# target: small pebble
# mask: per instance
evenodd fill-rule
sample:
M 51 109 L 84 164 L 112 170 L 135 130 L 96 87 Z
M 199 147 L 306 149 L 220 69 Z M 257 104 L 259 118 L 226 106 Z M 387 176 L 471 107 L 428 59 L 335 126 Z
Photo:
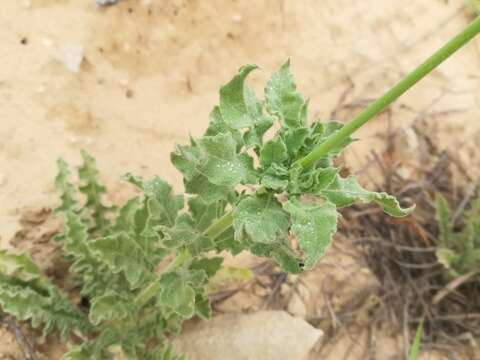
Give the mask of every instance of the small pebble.
M 46 47 L 52 47 L 54 42 L 53 41 L 52 39 L 48 38 L 43 38 L 41 41 L 42 45 Z
M 242 20 L 242 15 L 238 14 L 235 14 L 232 18 L 233 22 L 240 23 Z
M 125 96 L 128 98 L 133 98 L 134 94 L 133 90 L 129 89 L 127 89 L 125 93 Z
M 118 2 L 120 0 L 96 0 L 96 4 L 99 6 L 107 6 L 112 5 Z
M 79 71 L 84 55 L 84 48 L 80 45 L 66 45 L 63 49 L 61 56 L 61 60 L 68 70 L 75 73 Z

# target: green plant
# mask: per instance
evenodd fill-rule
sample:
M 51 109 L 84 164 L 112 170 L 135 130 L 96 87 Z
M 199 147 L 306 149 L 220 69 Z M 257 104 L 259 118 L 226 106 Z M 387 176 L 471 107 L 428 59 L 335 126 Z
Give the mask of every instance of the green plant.
M 33 325 L 44 325 L 44 335 L 58 327 L 65 339 L 73 332 L 82 339 L 65 355 L 65 359 L 107 359 L 119 354 L 129 359 L 180 359 L 171 350 L 167 339 L 179 332 L 182 321 L 196 315 L 207 319 L 211 312 L 208 296 L 209 282 L 221 267 L 222 259 L 211 254 L 226 251 L 235 254 L 243 250 L 275 260 L 284 271 L 295 273 L 312 268 L 329 246 L 337 226 L 338 209 L 356 203 L 376 203 L 392 216 L 403 216 L 413 209 L 402 209 L 395 198 L 385 193 L 376 193 L 363 189 L 352 175 L 343 179 L 332 161 L 352 141 L 351 134 L 396 99 L 480 31 L 479 19 L 345 126 L 337 122 L 307 122 L 308 102 L 297 90 L 287 61 L 269 80 L 265 89 L 265 101 L 260 101 L 244 81 L 256 65 L 243 66 L 232 80 L 220 89 L 220 103 L 211 112 L 209 125 L 203 137 L 190 140 L 190 144 L 178 146 L 171 156 L 172 163 L 183 175 L 186 195 L 175 195 L 169 185 L 157 177 L 147 181 L 128 173 L 124 178 L 140 191 L 119 209 L 105 206 L 101 198 L 107 189 L 99 182 L 94 158 L 82 151 L 83 163 L 78 172 L 84 202 L 79 202 L 76 189 L 69 180 L 69 168 L 63 160 L 58 161 L 59 172 L 55 182 L 62 202 L 55 211 L 64 218 L 64 231 L 55 238 L 62 246 L 66 257 L 71 263 L 70 275 L 89 305 L 82 308 L 72 302 L 44 276 L 27 256 L 2 253 L 0 260 L 0 304 L 3 309 L 22 320 L 31 320 Z M 298 239 L 299 249 L 293 248 L 289 240 L 293 234 Z M 264 139 L 266 132 L 275 127 L 279 128 L 269 140 Z
M 455 232 L 453 218 L 447 201 L 443 195 L 437 193 L 435 202 L 436 212 L 436 218 L 439 230 L 439 248 L 436 253 L 438 261 L 443 264 L 448 271 L 450 276 L 455 277 L 474 271 L 480 271 L 480 195 L 471 202 L 470 210 L 462 212 L 462 219 L 461 230 Z
M 421 345 L 421 341 L 423 336 L 424 328 L 424 323 L 423 318 L 418 325 L 417 329 L 410 348 L 408 359 L 411 360 L 417 360 L 419 356 Z

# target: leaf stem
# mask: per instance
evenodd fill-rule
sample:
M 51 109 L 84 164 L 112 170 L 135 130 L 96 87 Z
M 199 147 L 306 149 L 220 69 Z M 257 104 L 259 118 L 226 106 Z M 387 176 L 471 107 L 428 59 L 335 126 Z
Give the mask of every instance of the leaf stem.
M 317 161 L 328 154 L 331 150 L 341 143 L 372 118 L 382 111 L 424 77 L 469 41 L 480 32 L 480 15 L 462 31 L 401 80 L 383 95 L 356 116 L 341 129 L 327 138 L 324 142 L 315 147 L 310 153 L 297 162 L 304 168 L 311 166 Z
M 147 304 L 161 289 L 161 285 L 159 279 L 155 279 L 137 295 L 134 301 L 136 307 L 140 308 Z M 176 256 L 173 260 L 163 272 L 164 273 L 170 272 L 175 270 L 183 266 L 193 258 L 187 249 L 183 249 L 178 252 Z
M 323 157 L 331 150 L 350 136 L 358 129 L 378 114 L 438 66 L 480 32 L 480 15 L 462 31 L 401 80 L 383 95 L 371 104 L 338 131 L 329 136 L 325 141 L 313 149 L 308 155 L 297 161 L 296 165 L 300 165 L 305 168 L 310 166 Z M 214 239 L 222 233 L 233 224 L 233 210 L 227 213 L 205 230 L 204 235 Z
M 135 306 L 136 308 L 140 308 L 147 304 L 150 300 L 153 297 L 160 291 L 161 285 L 158 279 L 152 282 L 137 295 L 134 301 Z
M 206 229 L 203 234 L 206 236 L 212 238 L 210 239 L 214 239 L 217 237 L 233 224 L 233 211 L 229 211 L 220 218 Z

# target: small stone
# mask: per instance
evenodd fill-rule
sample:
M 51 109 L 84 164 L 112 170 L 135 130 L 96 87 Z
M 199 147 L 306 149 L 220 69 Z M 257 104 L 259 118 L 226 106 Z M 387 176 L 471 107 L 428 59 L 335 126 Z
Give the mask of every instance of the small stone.
M 125 96 L 130 99 L 131 98 L 133 98 L 134 94 L 133 90 L 129 89 L 127 89 L 125 93 Z
M 48 48 L 53 46 L 54 43 L 52 39 L 48 38 L 43 38 L 41 41 L 42 45 Z
M 109 6 L 114 4 L 118 2 L 120 0 L 96 0 L 96 4 L 99 6 Z
M 242 15 L 238 14 L 235 14 L 234 16 L 233 14 L 232 21 L 236 23 L 240 23 L 242 20 Z
M 64 46 L 61 56 L 61 61 L 66 67 L 70 71 L 76 73 L 79 71 L 84 55 L 84 50 L 83 46 L 79 45 L 72 44 Z

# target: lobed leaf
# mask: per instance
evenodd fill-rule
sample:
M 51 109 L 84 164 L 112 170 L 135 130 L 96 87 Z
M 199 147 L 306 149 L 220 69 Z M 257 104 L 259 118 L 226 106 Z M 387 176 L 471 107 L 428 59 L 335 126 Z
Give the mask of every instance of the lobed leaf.
M 239 69 L 238 74 L 227 84 L 221 87 L 220 92 L 220 112 L 224 120 L 231 128 L 238 129 L 252 126 L 255 121 L 253 114 L 257 109 L 254 100 L 244 84 L 246 78 L 251 71 L 258 67 L 255 65 L 245 65 Z
M 98 179 L 99 175 L 95 159 L 83 149 L 81 155 L 83 159 L 83 163 L 78 170 L 79 178 L 83 184 L 78 188 L 86 197 L 85 207 L 89 208 L 92 212 L 93 219 L 94 219 L 96 228 L 102 230 L 108 226 L 110 222 L 107 217 L 108 212 L 111 212 L 115 208 L 103 205 L 102 198 L 106 191 L 106 187 L 100 183 Z
M 293 233 L 297 236 L 301 250 L 303 250 L 305 258 L 305 269 L 311 269 L 331 244 L 332 240 L 332 236 L 336 233 L 337 227 L 337 215 L 336 206 L 329 202 L 325 202 L 319 205 L 302 203 L 294 199 L 290 199 L 284 206 L 285 210 L 291 215 L 292 229 Z
M 77 307 L 71 303 L 63 293 L 58 289 L 43 275 L 35 264 L 25 255 L 14 255 L 2 250 L 0 254 L 0 305 L 2 310 L 14 316 L 20 320 L 29 320 L 35 328 L 42 325 L 44 337 L 57 328 L 64 340 L 70 332 L 74 330 L 86 331 L 90 326 L 87 320 Z
M 115 274 L 122 272 L 133 290 L 148 281 L 153 277 L 152 271 L 154 266 L 151 262 L 149 257 L 133 238 L 125 232 L 121 232 L 116 234 L 94 240 L 88 243 L 88 248 L 95 257 L 106 264 L 111 272 Z
M 134 316 L 135 312 L 132 298 L 126 298 L 115 292 L 108 290 L 103 295 L 92 298 L 89 316 L 89 318 L 92 324 L 97 325 L 105 321 L 121 321 Z
M 435 200 L 435 208 L 436 220 L 439 227 L 439 236 L 440 244 L 445 247 L 450 247 L 453 243 L 453 224 L 450 209 L 447 201 L 443 195 L 437 193 Z
M 159 306 L 166 307 L 183 318 L 189 318 L 193 316 L 195 311 L 195 290 L 183 277 L 176 273 L 167 273 L 162 275 L 160 282 L 162 286 L 162 290 L 158 297 Z
M 57 213 L 75 209 L 77 205 L 76 194 L 75 188 L 69 181 L 70 172 L 68 165 L 64 160 L 60 158 L 57 162 L 58 173 L 55 179 L 55 186 L 60 195 L 61 203 L 58 207 L 54 209 L 54 212 Z
M 212 184 L 207 177 L 198 170 L 198 167 L 204 157 L 203 151 L 193 139 L 190 146 L 177 146 L 176 150 L 171 155 L 171 162 L 183 175 L 184 179 L 185 191 L 191 194 L 197 194 L 207 203 L 212 203 L 221 200 L 226 199 L 231 191 L 230 186 Z
M 384 211 L 390 215 L 396 217 L 402 217 L 408 215 L 414 208 L 414 206 L 407 208 L 402 208 L 396 198 L 384 192 L 379 193 L 375 192 L 371 192 L 364 189 L 359 185 L 355 177 L 351 176 L 344 178 L 338 177 L 324 190 L 319 193 L 319 194 L 338 207 L 342 207 L 349 206 L 357 202 L 367 203 L 374 202 L 381 206 Z
M 243 241 L 246 236 L 251 242 L 268 243 L 275 243 L 279 237 L 284 238 L 288 237 L 289 219 L 288 214 L 284 211 L 281 205 L 276 198 L 270 195 L 263 196 L 249 196 L 240 201 L 233 213 L 234 221 L 235 238 L 239 241 Z
M 265 143 L 260 152 L 260 163 L 264 169 L 268 169 L 271 165 L 275 164 L 280 166 L 288 159 L 287 148 L 282 138 L 278 137 Z
M 302 95 L 296 90 L 296 86 L 290 71 L 290 62 L 289 60 L 283 64 L 283 65 L 278 72 L 274 73 L 272 77 L 267 83 L 265 90 L 266 102 L 266 108 L 269 113 L 276 116 L 279 119 L 282 126 L 288 128 L 294 128 L 302 126 L 305 124 L 305 118 L 306 104 Z
M 201 174 L 205 175 L 210 182 L 215 185 L 224 186 L 232 189 L 237 185 L 241 183 L 250 183 L 255 182 L 256 176 L 253 166 L 253 159 L 246 154 L 238 155 L 236 152 L 236 144 L 231 135 L 223 134 L 219 134 L 213 137 L 204 137 L 198 142 L 205 154 L 205 160 L 200 164 L 198 169 Z

